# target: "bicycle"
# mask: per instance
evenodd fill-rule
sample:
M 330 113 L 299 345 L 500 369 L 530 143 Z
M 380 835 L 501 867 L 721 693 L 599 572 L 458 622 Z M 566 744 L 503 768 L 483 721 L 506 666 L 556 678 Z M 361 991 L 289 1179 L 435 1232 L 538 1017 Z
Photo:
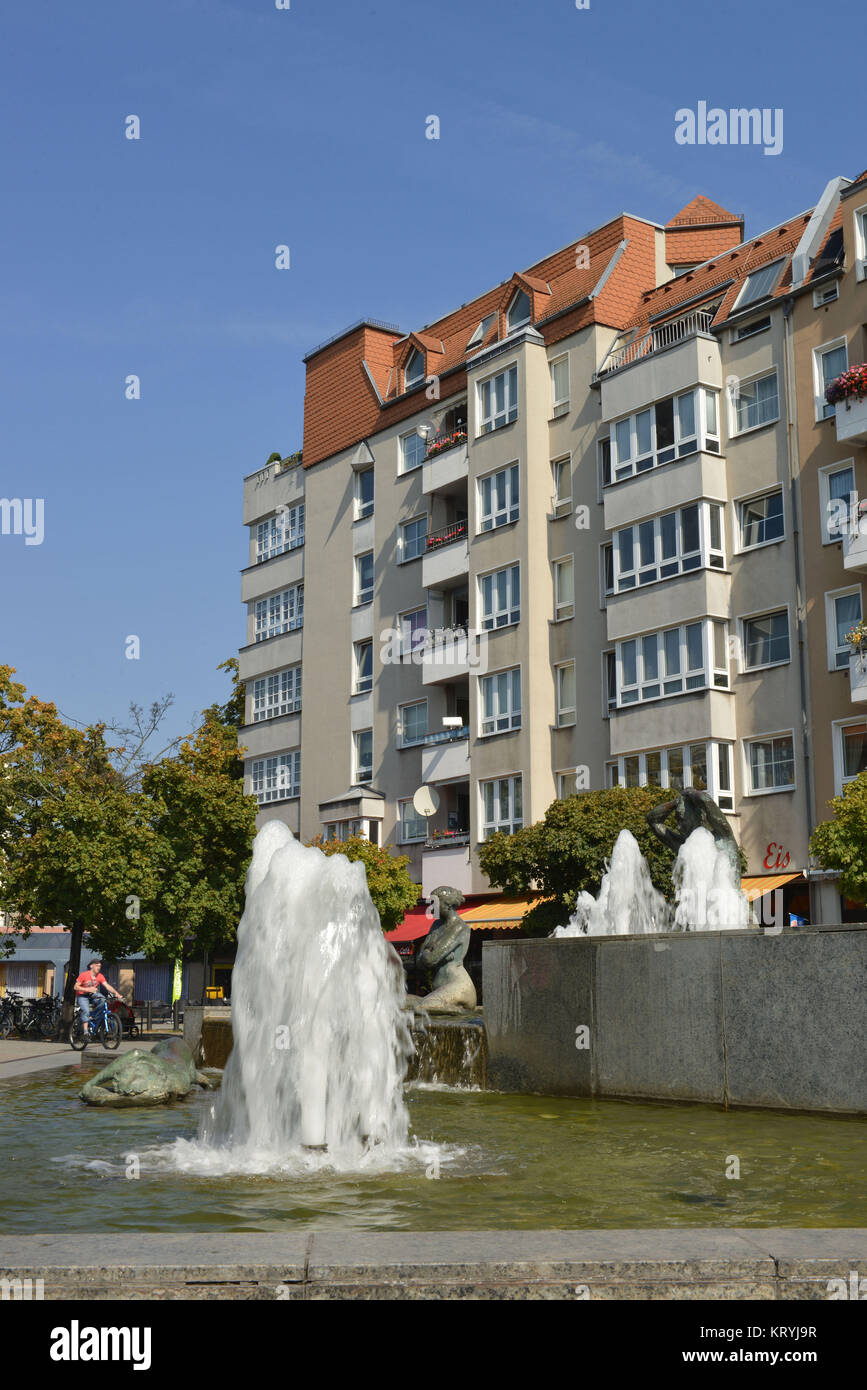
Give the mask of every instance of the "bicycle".
M 86 1023 L 79 1006 L 75 1011 L 70 1038 L 71 1047 L 75 1050 L 82 1050 L 92 1041 L 101 1042 L 106 1049 L 113 1050 L 118 1048 L 122 1035 L 122 1026 L 119 1018 L 108 1010 L 106 999 L 101 995 L 91 996 L 91 1017 Z

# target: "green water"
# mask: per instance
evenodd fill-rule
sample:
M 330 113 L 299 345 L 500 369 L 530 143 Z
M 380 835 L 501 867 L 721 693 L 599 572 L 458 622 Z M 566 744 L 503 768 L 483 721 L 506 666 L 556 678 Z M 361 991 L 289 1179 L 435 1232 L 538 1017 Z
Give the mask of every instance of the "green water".
M 312 1173 L 293 1177 L 207 1177 L 168 1170 L 149 1171 L 145 1157 L 138 1179 L 126 1177 L 123 1154 L 148 1150 L 197 1133 L 199 1109 L 211 1099 L 201 1093 L 171 1107 L 115 1111 L 84 1108 L 76 1094 L 89 1070 L 69 1069 L 0 1084 L 0 1227 L 4 1232 L 331 1229 L 376 1230 L 708 1226 L 867 1226 L 867 1122 L 754 1111 L 722 1112 L 711 1107 L 653 1105 L 408 1088 L 407 1095 L 413 1135 L 446 1146 L 439 1176 L 426 1177 L 423 1162 L 391 1174 Z M 732 1154 L 740 1161 L 740 1179 L 724 1176 Z

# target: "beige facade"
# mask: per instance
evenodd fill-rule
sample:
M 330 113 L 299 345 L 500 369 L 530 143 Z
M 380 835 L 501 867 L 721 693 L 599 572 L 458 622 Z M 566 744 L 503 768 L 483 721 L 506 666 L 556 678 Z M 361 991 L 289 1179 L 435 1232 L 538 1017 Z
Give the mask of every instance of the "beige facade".
M 863 711 L 827 628 L 835 597 L 858 593 L 867 570 L 867 541 L 831 539 L 826 528 L 829 477 L 850 460 L 857 492 L 867 487 L 866 437 L 840 441 L 836 418 L 816 420 L 818 350 L 845 342 L 849 365 L 867 359 L 867 291 L 856 251 L 866 197 L 848 197 L 846 180 L 830 190 L 796 243 L 791 293 L 728 299 L 724 320 L 717 315 L 726 287 L 638 338 L 617 323 L 588 322 L 554 342 L 529 323 L 467 356 L 464 373 L 415 396 L 417 408 L 308 468 L 271 466 L 245 480 L 245 521 L 251 533 L 250 565 L 242 581 L 249 622 L 240 673 L 247 682 L 246 768 L 264 816 L 278 815 L 305 838 L 357 829 L 407 854 L 425 892 L 443 880 L 473 894 L 487 891 L 477 851 L 488 832 L 538 820 L 556 796 L 617 783 L 706 786 L 730 816 L 754 874 L 809 869 L 808 834 L 841 782 L 843 728 L 863 723 Z M 839 296 L 826 302 L 795 273 L 814 264 L 841 205 L 847 254 L 828 274 Z M 412 809 L 412 795 L 427 786 L 439 807 L 427 820 Z M 283 673 L 303 665 L 303 694 Z M 426 445 L 446 433 L 455 443 L 439 452 Z M 672 267 L 656 264 L 657 282 L 671 281 Z M 654 234 L 658 262 L 665 244 L 661 227 Z M 275 553 L 269 526 L 282 516 Z

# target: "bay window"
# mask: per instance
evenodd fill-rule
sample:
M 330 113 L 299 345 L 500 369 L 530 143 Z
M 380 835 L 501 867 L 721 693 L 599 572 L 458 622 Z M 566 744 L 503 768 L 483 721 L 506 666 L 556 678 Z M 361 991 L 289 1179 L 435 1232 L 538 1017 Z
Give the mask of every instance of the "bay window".
M 622 641 L 617 646 L 617 707 L 621 707 L 710 687 L 729 688 L 726 623 L 720 620 L 704 619 L 696 622 Z
M 261 563 L 280 554 L 303 545 L 305 525 L 305 505 L 301 503 L 278 511 L 276 515 L 258 524 L 256 538 L 256 562 Z
M 614 532 L 614 547 L 616 588 L 618 592 L 652 583 L 700 568 L 724 568 L 725 562 L 722 539 L 722 507 L 716 503 L 700 502 Z
M 612 458 L 613 480 L 618 481 L 650 470 L 701 449 L 718 453 L 720 449 L 717 392 L 701 387 L 674 397 L 666 398 L 614 424 L 612 439 Z
M 252 792 L 260 805 L 300 795 L 300 783 L 301 753 L 299 749 L 294 751 L 252 761 Z
M 301 666 L 299 665 L 270 675 L 258 678 L 253 683 L 252 722 L 257 722 L 298 711 L 301 707 Z
M 303 623 L 304 584 L 300 583 L 278 593 L 256 601 L 255 608 L 255 640 L 258 642 L 282 633 L 300 628 Z
M 711 740 L 620 756 L 606 765 L 606 781 L 608 786 L 656 786 L 677 791 L 687 787 L 709 791 L 722 810 L 734 810 L 731 774 L 731 744 Z

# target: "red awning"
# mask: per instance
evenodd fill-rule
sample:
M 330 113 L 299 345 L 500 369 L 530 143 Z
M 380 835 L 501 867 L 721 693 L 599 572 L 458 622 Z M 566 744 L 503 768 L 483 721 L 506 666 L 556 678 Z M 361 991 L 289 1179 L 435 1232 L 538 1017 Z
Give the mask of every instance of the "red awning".
M 428 915 L 426 910 L 422 908 L 413 910 L 407 913 L 404 919 L 392 931 L 385 933 L 385 939 L 391 942 L 415 940 L 427 935 L 432 925 L 432 918 Z

